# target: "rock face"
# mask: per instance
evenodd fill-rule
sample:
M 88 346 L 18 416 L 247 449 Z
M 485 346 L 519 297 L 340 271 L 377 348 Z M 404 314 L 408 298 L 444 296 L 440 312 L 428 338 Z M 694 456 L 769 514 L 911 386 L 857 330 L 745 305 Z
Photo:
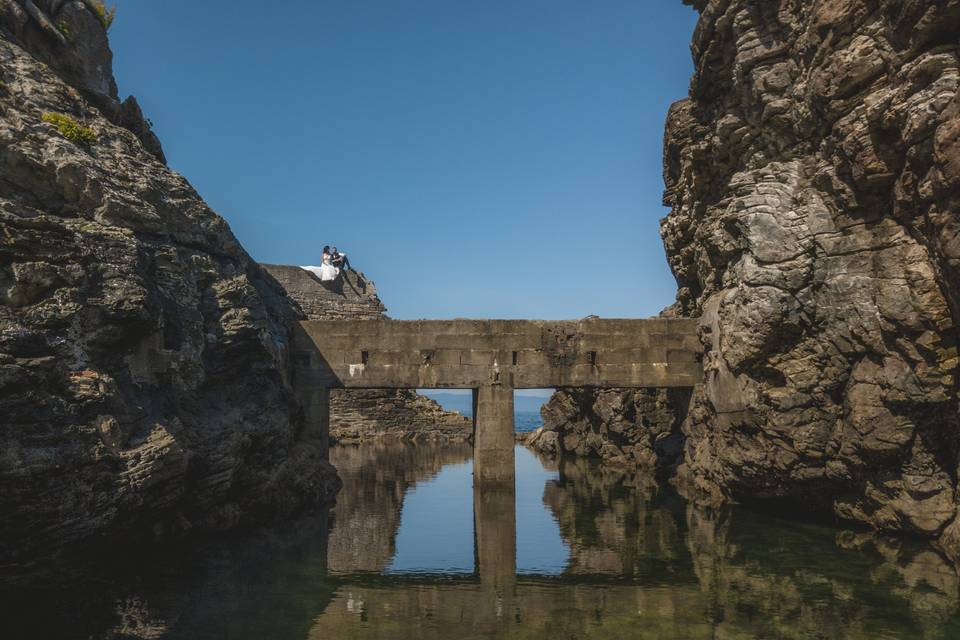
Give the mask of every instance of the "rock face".
M 83 2 L 18 3 L 0 0 L 0 449 L 0 579 L 6 582 L 37 575 L 78 545 L 120 539 L 144 541 L 178 535 L 193 529 L 220 529 L 289 512 L 305 504 L 331 499 L 339 484 L 318 436 L 302 428 L 301 412 L 285 379 L 285 352 L 290 323 L 303 315 L 278 284 L 247 256 L 224 221 L 209 209 L 184 178 L 162 165 L 159 144 L 151 145 L 146 125 L 132 131 L 119 125 L 143 120 L 134 102 L 118 103 L 103 26 Z M 60 40 L 43 27 L 43 20 L 57 24 Z
M 960 522 L 956 521 L 958 460 L 957 315 L 960 303 L 960 119 L 958 47 L 960 4 L 957 0 L 819 0 L 815 1 L 701 0 L 694 3 L 701 14 L 692 45 L 695 68 L 689 98 L 671 107 L 664 142 L 665 203 L 673 208 L 661 227 L 668 258 L 679 285 L 676 312 L 703 317 L 706 381 L 696 392 L 684 428 L 686 448 L 677 481 L 687 492 L 707 501 L 771 499 L 798 504 L 881 529 L 910 532 L 940 539 L 945 550 L 960 560 Z
M 71 1 L 59 0 L 34 0 L 30 3 L 7 0 L 0 0 L 0 24 L 36 59 L 57 72 L 66 83 L 100 111 L 101 115 L 113 123 L 126 128 L 136 135 L 145 149 L 160 161 L 165 163 L 162 146 L 145 118 L 135 98 L 131 95 L 121 103 L 112 71 L 112 53 L 108 44 L 106 31 L 99 17 L 91 10 L 90 5 L 100 0 Z
M 611 463 L 652 470 L 666 470 L 674 468 L 679 461 L 683 443 L 681 425 L 690 394 L 688 390 L 680 389 L 636 390 L 604 390 L 596 392 L 588 389 L 571 389 L 556 392 L 540 410 L 544 424 L 527 439 L 527 444 L 540 452 L 554 456 L 562 454 L 600 458 Z
M 445 410 L 436 402 L 411 390 L 342 389 L 331 392 L 330 436 L 340 441 L 346 441 L 387 436 L 418 440 L 433 439 L 465 440 L 472 435 L 472 421 L 459 413 Z M 308 320 L 371 319 L 386 318 L 386 309 L 378 296 L 374 284 L 360 273 L 352 271 L 342 272 L 342 277 L 332 282 L 322 282 L 311 273 L 297 266 L 279 265 L 262 265 L 286 290 L 304 311 Z

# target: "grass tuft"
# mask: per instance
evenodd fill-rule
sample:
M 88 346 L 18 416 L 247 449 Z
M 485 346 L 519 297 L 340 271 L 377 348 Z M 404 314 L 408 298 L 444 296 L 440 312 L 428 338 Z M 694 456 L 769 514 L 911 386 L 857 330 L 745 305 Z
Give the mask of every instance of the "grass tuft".
M 66 41 L 72 41 L 72 35 L 70 30 L 68 26 L 64 20 L 59 20 L 56 25 L 57 30 L 68 40 Z
M 94 130 L 79 123 L 76 119 L 69 115 L 55 112 L 47 112 L 42 114 L 42 120 L 55 126 L 60 134 L 70 141 L 77 145 L 86 147 L 96 141 L 96 135 Z
M 108 8 L 103 0 L 98 0 L 93 3 L 97 16 L 105 30 L 109 31 L 115 17 L 117 9 L 116 4 Z

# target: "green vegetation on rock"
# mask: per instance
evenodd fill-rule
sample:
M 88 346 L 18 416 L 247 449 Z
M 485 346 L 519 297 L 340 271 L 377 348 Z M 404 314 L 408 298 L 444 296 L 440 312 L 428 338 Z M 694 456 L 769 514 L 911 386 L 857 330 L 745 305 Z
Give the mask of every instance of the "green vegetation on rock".
M 108 9 L 106 5 L 102 0 L 96 0 L 92 3 L 96 14 L 105 30 L 109 30 L 115 18 L 117 8 L 115 4 Z
M 55 126 L 61 135 L 75 144 L 85 146 L 92 144 L 97 138 L 94 130 L 81 124 L 72 116 L 65 114 L 53 112 L 47 112 L 42 115 L 42 120 Z
M 59 20 L 56 25 L 57 30 L 69 41 L 73 40 L 72 39 L 72 35 L 70 30 L 68 26 L 64 20 Z

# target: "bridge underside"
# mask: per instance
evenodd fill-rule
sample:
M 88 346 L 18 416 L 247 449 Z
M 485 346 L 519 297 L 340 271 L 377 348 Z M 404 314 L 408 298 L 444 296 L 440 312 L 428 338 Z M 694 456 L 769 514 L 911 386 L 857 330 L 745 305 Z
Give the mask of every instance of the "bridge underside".
M 307 321 L 299 323 L 293 338 L 294 385 L 306 409 L 308 426 L 317 437 L 325 440 L 329 425 L 329 389 L 334 388 L 455 388 L 474 390 L 474 477 L 482 483 L 506 483 L 512 487 L 514 434 L 513 391 L 518 388 L 633 388 L 690 387 L 702 380 L 701 347 L 697 332 L 698 319 L 663 319 L 625 320 L 590 318 L 577 321 L 501 320 L 396 321 L 392 320 L 365 320 Z

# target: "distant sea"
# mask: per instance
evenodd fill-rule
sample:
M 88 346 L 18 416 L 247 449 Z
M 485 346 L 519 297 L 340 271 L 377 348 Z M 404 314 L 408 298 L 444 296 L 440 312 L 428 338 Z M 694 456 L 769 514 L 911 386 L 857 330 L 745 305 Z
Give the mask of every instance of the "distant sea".
M 545 397 L 516 396 L 514 401 L 515 409 L 515 431 L 523 433 L 530 432 L 540 427 L 543 423 L 540 414 L 540 407 L 549 399 Z M 418 392 L 435 400 L 448 410 L 457 411 L 466 416 L 472 417 L 472 393 L 454 393 L 447 391 L 421 390 Z

